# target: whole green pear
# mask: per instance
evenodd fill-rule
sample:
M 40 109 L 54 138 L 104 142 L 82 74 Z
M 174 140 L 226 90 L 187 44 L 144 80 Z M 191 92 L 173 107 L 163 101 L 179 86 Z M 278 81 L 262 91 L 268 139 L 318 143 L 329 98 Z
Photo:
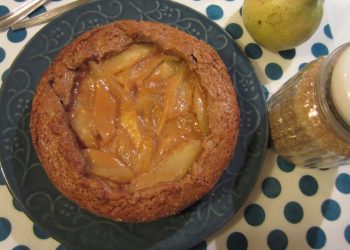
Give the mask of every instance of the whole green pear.
M 309 39 L 318 27 L 321 21 L 323 13 L 323 0 L 245 0 L 243 4 L 242 11 L 243 21 L 246 28 L 249 33 L 256 42 L 267 49 L 273 51 L 279 51 L 294 48 Z

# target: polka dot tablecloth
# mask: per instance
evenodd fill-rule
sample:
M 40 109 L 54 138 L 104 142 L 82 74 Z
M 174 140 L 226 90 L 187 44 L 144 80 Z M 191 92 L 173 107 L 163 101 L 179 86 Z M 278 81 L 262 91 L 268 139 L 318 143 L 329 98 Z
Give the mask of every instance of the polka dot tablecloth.
M 296 167 L 277 155 L 269 148 L 261 173 L 251 193 L 245 203 L 236 215 L 221 229 L 209 238 L 204 240 L 192 249 L 220 249 L 233 249 L 237 250 L 248 249 L 350 249 L 350 167 L 347 166 L 325 170 L 310 170 Z M 284 82 L 313 59 L 329 54 L 338 45 L 333 37 L 326 10 L 321 24 L 316 32 L 306 43 L 294 49 L 277 53 L 270 52 L 262 48 L 253 41 L 243 26 L 241 8 L 243 0 L 211 1 L 201 0 L 197 1 L 189 0 L 181 0 L 180 2 L 202 13 L 222 26 L 232 37 L 251 61 L 264 88 L 264 93 L 267 98 L 273 94 Z M 0 249 L 13 249 L 17 250 L 34 249 L 54 249 L 61 250 L 70 248 L 53 239 L 29 220 L 12 197 L 5 185 L 4 180 L 0 176 Z M 5 80 L 9 69 L 14 59 L 29 40 L 43 26 L 39 26 L 18 31 L 7 31 L 0 33 L 0 71 L 1 83 Z M 7 0 L 0 2 L 0 16 L 5 14 L 19 5 L 22 0 Z M 55 0 L 36 10 L 31 16 L 38 14 L 69 1 Z

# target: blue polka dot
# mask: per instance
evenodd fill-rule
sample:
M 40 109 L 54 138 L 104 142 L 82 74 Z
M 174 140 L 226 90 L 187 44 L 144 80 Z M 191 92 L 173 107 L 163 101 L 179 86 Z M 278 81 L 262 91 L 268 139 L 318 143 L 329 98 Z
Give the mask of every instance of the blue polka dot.
M 327 47 L 325 47 L 327 46 L 321 43 L 316 43 L 312 45 L 311 50 L 312 54 L 317 58 L 323 56 L 328 55 L 329 52 Z
M 298 68 L 300 70 L 304 69 L 307 64 L 308 63 L 301 63 Z
M 30 18 L 31 18 L 46 12 L 46 8 L 43 6 L 41 6 L 39 7 L 27 16 L 29 17 Z
M 345 173 L 341 173 L 343 174 L 339 174 L 336 179 L 336 187 L 340 193 L 349 194 L 350 192 L 350 175 Z
M 235 233 L 231 233 L 227 239 L 227 249 L 230 250 L 246 250 L 248 247 L 248 243 L 247 239 L 244 234 L 243 234 L 239 232 L 233 232 Z
M 335 200 L 329 199 L 327 200 L 326 200 L 322 203 L 321 208 L 322 215 L 327 219 L 331 221 L 337 220 L 339 217 L 341 213 L 341 209 L 339 205 Z
M 349 225 L 345 228 L 344 233 L 344 235 L 345 239 L 349 245 L 350 243 L 350 225 Z
M 289 50 L 279 51 L 280 56 L 285 59 L 290 60 L 294 58 L 296 54 L 296 50 L 295 49 L 291 49 Z
M 278 156 L 277 159 L 277 164 L 280 169 L 285 172 L 290 172 L 294 170 L 295 169 L 295 165 L 287 161 L 287 160 L 280 156 Z
M 11 250 L 30 250 L 30 248 L 24 245 L 19 245 L 15 247 Z
M 5 185 L 5 183 L 4 176 L 3 178 L 1 171 L 0 174 L 0 185 Z
M 262 224 L 264 222 L 265 218 L 265 213 L 263 209 L 260 205 L 255 204 L 251 204 L 245 209 L 244 214 L 245 219 L 249 225 L 254 226 L 258 226 Z
M 6 82 L 5 81 L 9 73 L 9 69 L 8 69 L 4 71 L 2 77 L 1 76 L 2 82 Z
M 17 211 L 21 212 L 24 210 L 22 208 L 17 201 L 17 199 L 16 201 L 13 197 L 12 204 L 13 202 L 13 206 Z
M 269 95 L 269 91 L 264 85 L 260 85 L 262 89 L 265 100 L 267 100 L 267 99 Z
M 281 78 L 283 74 L 283 71 L 280 65 L 276 63 L 269 63 L 265 68 L 265 74 L 272 80 L 277 80 Z
M 233 39 L 237 39 L 241 38 L 243 34 L 243 30 L 241 26 L 239 24 L 235 23 L 230 23 L 230 24 L 226 26 L 225 30 L 230 34 Z
M 14 43 L 17 43 L 22 41 L 26 38 L 27 34 L 27 33 L 26 29 L 22 29 L 14 31 L 13 32 L 10 28 L 7 33 L 7 36 L 8 40 Z
M 240 16 L 242 16 L 242 8 L 241 6 L 239 10 Z
M 55 249 L 58 250 L 71 250 L 71 248 L 63 244 L 61 244 Z
M 261 47 L 258 45 L 254 43 L 250 43 L 246 45 L 245 50 L 245 54 L 249 57 L 253 59 L 257 59 L 261 57 L 263 52 L 262 51 Z
M 0 48 L 0 64 L 4 59 L 6 54 L 4 49 L 1 47 Z
M 266 177 L 262 183 L 262 190 L 265 195 L 269 198 L 275 198 L 279 196 L 281 192 L 281 187 L 280 183 L 276 178 L 272 177 Z
M 214 5 L 209 5 L 206 9 L 206 13 L 209 18 L 213 20 L 217 20 L 221 18 L 222 18 L 223 14 L 223 11 L 221 7 L 217 5 L 216 5 L 212 4 Z
M 307 231 L 306 238 L 307 242 L 309 246 L 315 249 L 319 249 L 323 247 L 325 245 L 326 241 L 326 236 L 322 229 L 318 227 L 312 227 Z
M 284 209 L 284 215 L 287 220 L 291 223 L 295 224 L 300 222 L 302 220 L 303 216 L 303 208 L 296 202 L 291 202 L 287 203 Z
M 8 12 L 9 14 L 9 9 L 5 6 L 4 5 L 0 5 L 0 16 L 3 16 L 7 14 Z
M 267 238 L 267 243 L 271 250 L 282 250 L 287 248 L 288 243 L 288 239 L 286 235 L 283 231 L 279 230 L 274 230 L 270 232 Z
M 318 188 L 318 184 L 315 178 L 309 175 L 302 176 L 299 182 L 299 187 L 302 193 L 307 196 L 312 196 L 317 193 Z
M 207 250 L 207 245 L 206 241 L 202 241 L 202 242 L 195 246 L 189 249 L 190 250 Z
M 10 221 L 8 219 L 1 217 L 0 218 L 0 241 L 3 241 L 10 235 L 12 227 Z
M 328 38 L 333 39 L 333 37 L 330 27 L 329 23 L 328 25 L 327 23 L 324 27 L 323 32 L 324 30 L 324 33 Z
M 44 231 L 34 224 L 33 225 L 33 231 L 36 237 L 38 237 L 40 239 L 48 239 L 49 237 L 45 231 Z

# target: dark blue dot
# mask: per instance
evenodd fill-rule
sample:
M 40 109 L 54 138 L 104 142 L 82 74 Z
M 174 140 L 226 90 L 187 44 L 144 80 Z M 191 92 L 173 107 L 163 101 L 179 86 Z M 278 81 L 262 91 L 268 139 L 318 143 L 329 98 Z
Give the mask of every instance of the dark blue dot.
M 294 170 L 295 169 L 295 165 L 287 161 L 287 160 L 280 156 L 278 156 L 277 159 L 277 164 L 280 169 L 285 172 L 290 172 Z
M 213 5 L 209 5 L 206 9 L 206 13 L 209 18 L 213 20 L 217 20 L 221 18 L 222 18 L 223 14 L 223 11 L 221 7 L 217 5 L 211 4 Z
M 291 223 L 295 224 L 300 222 L 302 220 L 303 216 L 303 208 L 296 202 L 291 202 L 287 203 L 284 209 L 284 215 L 287 220 Z
M 265 195 L 269 198 L 275 198 L 279 196 L 281 192 L 281 187 L 280 183 L 276 178 L 272 177 L 266 177 L 262 183 L 262 190 Z
M 267 243 L 271 250 L 279 250 L 286 249 L 288 244 L 288 239 L 286 235 L 283 231 L 279 230 L 274 230 L 270 232 L 267 238 Z
M 17 2 L 22 2 L 26 0 L 24 0 L 14 0 Z
M 14 207 L 17 211 L 22 212 L 23 210 L 19 203 L 18 203 L 16 199 L 13 198 L 12 202 Z
M 339 174 L 336 179 L 336 187 L 340 193 L 349 194 L 350 192 L 350 175 L 345 173 L 341 173 L 343 174 Z
M 2 82 L 6 82 L 5 81 L 9 73 L 9 69 L 8 69 L 4 71 L 2 77 L 1 76 Z
M 5 6 L 4 5 L 0 5 L 0 16 L 3 16 L 7 14 L 8 12 L 9 14 L 9 9 Z
M 310 247 L 315 249 L 319 249 L 323 247 L 325 245 L 326 241 L 326 236 L 322 229 L 318 227 L 312 227 L 307 231 L 306 238 L 307 242 Z
M 24 245 L 19 245 L 15 247 L 11 250 L 30 250 L 30 248 Z
M 261 86 L 265 100 L 267 100 L 267 99 L 269 95 L 269 91 L 265 86 L 261 84 L 260 86 Z
M 239 232 L 233 232 L 235 233 L 231 233 L 227 239 L 227 249 L 230 250 L 246 250 L 248 247 L 248 243 L 247 239 L 244 234 L 243 234 Z
M 29 17 L 30 18 L 31 18 L 46 12 L 47 11 L 45 7 L 43 6 L 41 6 L 39 7 L 27 16 Z
M 270 63 L 266 65 L 265 70 L 265 74 L 272 80 L 277 80 L 281 78 L 283 74 L 283 71 L 280 65 L 276 63 Z
M 58 250 L 71 250 L 71 248 L 63 244 L 61 244 L 55 249 Z
M 6 54 L 4 49 L 1 47 L 0 48 L 0 64 L 4 59 Z
M 245 54 L 249 57 L 253 59 L 259 59 L 262 55 L 262 50 L 260 46 L 254 43 L 248 43 L 250 44 L 246 45 L 245 50 Z
M 253 226 L 258 226 L 262 224 L 264 222 L 265 218 L 265 213 L 263 209 L 260 205 L 254 204 L 252 204 L 247 207 L 246 208 L 244 212 L 244 216 L 247 223 Z
M 1 171 L 0 174 L 0 185 L 5 185 L 5 183 L 4 176 L 3 178 Z
M 344 235 L 345 239 L 349 245 L 350 243 L 350 225 L 349 225 L 345 228 L 344 233 Z
M 291 49 L 289 50 L 279 51 L 280 56 L 285 59 L 290 60 L 294 58 L 296 54 L 296 50 L 295 49 Z
M 321 208 L 322 215 L 327 219 L 331 221 L 337 220 L 339 217 L 341 213 L 341 209 L 339 205 L 335 200 L 329 199 L 327 200 L 326 200 L 322 203 Z
M 191 248 L 188 250 L 207 250 L 207 245 L 206 241 L 202 241 L 202 242 Z
M 312 45 L 311 50 L 312 54 L 317 58 L 323 56 L 328 55 L 329 52 L 327 46 L 321 43 L 316 43 Z
M 8 40 L 14 43 L 17 43 L 22 41 L 26 38 L 27 34 L 27 33 L 26 29 L 22 29 L 14 31 L 13 32 L 10 28 L 7 33 L 7 36 Z
M 45 231 L 44 231 L 34 224 L 33 225 L 33 231 L 36 237 L 38 237 L 40 239 L 48 239 L 49 237 Z
M 10 235 L 12 227 L 10 221 L 8 219 L 1 217 L 0 218 L 0 241 L 3 241 Z
M 242 16 L 242 8 L 241 6 L 239 10 L 240 16 Z
M 298 68 L 300 70 L 304 69 L 307 64 L 308 63 L 301 63 Z
M 327 23 L 324 27 L 323 32 L 324 30 L 324 33 L 328 38 L 333 39 L 333 37 L 330 27 L 329 23 L 328 25 Z
M 311 196 L 315 194 L 317 194 L 316 193 L 318 189 L 318 184 L 315 178 L 309 175 L 305 175 L 300 179 L 299 183 L 299 187 L 302 193 L 307 196 Z
M 241 38 L 243 34 L 243 30 L 241 26 L 239 24 L 235 23 L 230 23 L 230 24 L 226 26 L 225 30 L 230 34 L 233 39 L 237 39 Z

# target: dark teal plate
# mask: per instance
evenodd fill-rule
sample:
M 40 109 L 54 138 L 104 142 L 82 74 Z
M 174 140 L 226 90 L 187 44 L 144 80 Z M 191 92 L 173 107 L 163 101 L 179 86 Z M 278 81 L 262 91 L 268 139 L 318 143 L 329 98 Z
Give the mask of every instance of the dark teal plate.
M 0 102 L 0 156 L 3 174 L 11 192 L 33 222 L 46 231 L 54 238 L 74 248 L 89 249 L 186 249 L 202 241 L 225 224 L 237 211 L 246 199 L 255 183 L 264 159 L 267 145 L 267 122 L 265 100 L 258 80 L 250 63 L 226 32 L 204 16 L 183 5 L 167 1 L 122 0 L 118 1 L 105 0 L 89 3 L 70 12 L 52 22 L 35 35 L 13 63 L 9 74 L 1 89 Z M 135 224 L 115 222 L 98 217 L 80 208 L 61 195 L 50 182 L 38 160 L 30 139 L 29 128 L 30 107 L 34 91 L 43 73 L 59 50 L 83 32 L 99 25 L 105 24 L 120 19 L 130 19 L 158 21 L 172 25 L 204 40 L 215 48 L 225 63 L 237 90 L 241 114 L 240 135 L 235 155 L 224 173 L 212 192 L 179 215 L 151 223 Z

